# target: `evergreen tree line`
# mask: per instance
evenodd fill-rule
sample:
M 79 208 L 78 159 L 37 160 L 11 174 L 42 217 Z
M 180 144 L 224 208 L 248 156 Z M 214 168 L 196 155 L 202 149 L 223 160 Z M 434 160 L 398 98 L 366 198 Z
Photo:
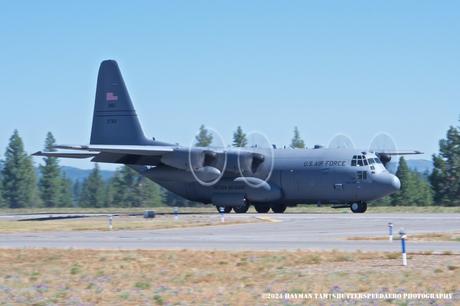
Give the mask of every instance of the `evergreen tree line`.
M 412 170 L 408 167 L 407 163 L 404 157 L 400 157 L 398 167 L 395 175 L 400 179 L 401 185 L 400 191 L 376 201 L 375 204 L 384 205 L 421 206 L 433 205 L 433 192 L 429 182 L 428 174 L 422 174 L 418 171 Z
M 35 207 L 64 207 L 68 206 L 91 207 L 146 207 L 167 205 L 176 206 L 197 205 L 164 189 L 127 166 L 123 166 L 117 169 L 113 177 L 106 182 L 102 177 L 97 163 L 88 177 L 81 182 L 77 181 L 73 182 L 65 176 L 56 158 L 46 156 L 43 160 L 43 164 L 39 166 L 38 180 L 32 159 L 25 151 L 23 142 L 16 129 L 9 141 L 4 160 L 0 162 L 0 207 L 18 208 Z M 421 174 L 409 168 L 404 158 L 400 157 L 398 169 L 396 173 L 401 182 L 401 191 L 379 201 L 382 205 L 430 205 L 434 203 L 441 205 L 460 205 L 460 127 L 449 127 L 446 139 L 439 140 L 440 154 L 433 155 L 434 169 L 431 174 Z M 202 124 L 195 138 L 195 146 L 209 147 L 213 141 L 213 134 Z M 239 125 L 233 135 L 233 147 L 244 147 L 248 145 L 248 138 Z M 306 145 L 300 135 L 299 129 L 295 127 L 290 147 L 303 149 Z M 46 151 L 52 151 L 55 144 L 55 139 L 50 131 L 46 136 L 44 147 Z

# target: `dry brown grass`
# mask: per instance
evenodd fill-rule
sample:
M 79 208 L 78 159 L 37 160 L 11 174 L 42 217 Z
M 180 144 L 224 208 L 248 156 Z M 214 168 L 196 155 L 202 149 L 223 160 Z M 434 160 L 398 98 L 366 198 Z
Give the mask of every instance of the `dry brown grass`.
M 460 255 L 410 255 L 408 267 L 401 267 L 399 255 L 384 253 L 310 252 L 306 251 L 288 252 L 235 252 L 213 251 L 131 251 L 24 249 L 2 249 L 0 253 L 0 301 L 6 304 L 33 304 L 37 305 L 56 304 L 144 305 L 179 304 L 221 305 L 226 304 L 237 305 L 278 304 L 283 301 L 270 301 L 262 298 L 263 293 L 300 292 L 460 292 Z M 393 305 L 395 301 L 379 301 Z M 295 299 L 292 303 L 306 303 Z
M 178 220 L 174 220 L 174 217 L 170 215 L 160 215 L 153 219 L 145 219 L 141 217 L 136 217 L 122 216 L 113 218 L 113 230 L 140 230 L 189 227 L 199 226 L 222 225 L 258 222 L 264 222 L 254 217 L 240 217 L 234 216 L 225 218 L 225 222 L 222 223 L 218 214 L 213 215 L 181 215 Z M 76 231 L 89 230 L 108 231 L 108 217 L 92 217 L 88 218 L 68 219 L 41 221 L 8 221 L 0 220 L 0 233 L 26 232 L 49 231 Z
M 16 209 L 0 208 L 0 214 L 28 214 L 43 213 L 47 214 L 52 213 L 116 213 L 122 214 L 141 213 L 147 209 L 152 209 L 159 213 L 173 213 L 173 207 L 166 207 L 141 208 L 119 208 L 115 207 L 105 208 L 75 208 L 71 207 L 67 208 L 28 208 Z M 366 213 L 460 213 L 460 207 L 426 206 L 374 206 L 370 204 Z M 296 207 L 288 207 L 286 211 L 288 213 L 351 213 L 350 209 L 347 208 L 335 209 L 328 206 L 317 207 L 316 205 L 300 205 Z M 211 205 L 200 207 L 181 207 L 179 212 L 186 213 L 215 213 L 217 212 L 215 207 Z M 255 213 L 254 207 L 250 207 L 249 213 Z
M 409 235 L 407 239 L 411 241 L 449 241 L 460 242 L 460 232 L 454 232 L 452 233 L 423 233 L 419 234 Z M 388 236 L 375 236 L 371 237 L 361 236 L 355 236 L 353 237 L 349 237 L 345 239 L 350 240 L 388 240 Z M 399 235 L 394 235 L 394 240 L 400 240 Z

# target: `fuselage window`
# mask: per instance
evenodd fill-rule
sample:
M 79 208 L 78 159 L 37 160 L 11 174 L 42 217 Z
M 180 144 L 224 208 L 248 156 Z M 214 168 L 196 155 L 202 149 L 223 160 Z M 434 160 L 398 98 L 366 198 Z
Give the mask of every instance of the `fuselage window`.
M 358 181 L 365 180 L 367 180 L 367 171 L 357 171 L 357 175 L 356 177 Z

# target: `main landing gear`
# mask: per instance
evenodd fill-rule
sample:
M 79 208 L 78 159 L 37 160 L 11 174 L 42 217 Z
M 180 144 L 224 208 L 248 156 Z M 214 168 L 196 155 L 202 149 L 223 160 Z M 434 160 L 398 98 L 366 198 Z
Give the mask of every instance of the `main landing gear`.
M 257 212 L 258 213 L 268 213 L 270 209 L 270 205 L 266 204 L 254 204 L 255 209 Z
M 355 202 L 357 203 L 352 203 L 350 206 L 351 211 L 354 213 L 364 213 L 367 209 L 367 203 L 365 202 Z
M 287 207 L 287 205 L 285 204 L 278 204 L 280 203 L 271 205 L 271 210 L 272 208 L 273 213 L 284 213 Z
M 268 213 L 271 209 L 273 213 L 284 213 L 288 205 L 284 204 L 280 204 L 280 203 L 275 204 L 257 203 L 258 204 L 253 204 L 255 209 L 258 213 Z M 221 210 L 221 207 L 223 207 L 224 211 L 224 213 L 230 213 L 232 209 L 232 207 L 234 212 L 240 214 L 245 213 L 249 210 L 250 204 L 246 202 L 245 204 L 237 207 L 225 206 L 220 206 L 216 206 L 218 212 L 222 211 Z

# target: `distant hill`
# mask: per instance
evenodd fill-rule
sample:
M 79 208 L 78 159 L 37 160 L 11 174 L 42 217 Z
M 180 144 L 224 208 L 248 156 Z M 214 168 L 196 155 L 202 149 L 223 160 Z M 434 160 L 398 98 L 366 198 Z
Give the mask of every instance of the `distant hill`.
M 61 166 L 62 171 L 65 173 L 66 177 L 75 182 L 76 180 L 82 181 L 86 178 L 88 177 L 92 170 L 93 169 L 83 169 L 75 167 L 67 166 Z M 115 172 L 116 171 L 104 170 L 100 170 L 101 175 L 104 181 L 108 181 L 109 180 L 114 176 Z M 35 167 L 35 171 L 38 178 L 40 176 L 40 172 L 38 167 Z
M 81 181 L 88 177 L 92 170 L 93 169 L 84 169 L 68 166 L 61 166 L 62 171 L 65 173 L 66 177 L 74 181 L 79 180 Z M 109 180 L 114 176 L 115 172 L 116 171 L 106 170 L 100 170 L 100 171 L 102 177 L 105 181 Z
M 426 172 L 431 173 L 433 170 L 433 163 L 431 160 L 419 159 L 406 159 L 407 163 L 410 169 L 414 170 L 421 173 L 425 173 Z M 390 172 L 395 173 L 397 169 L 399 163 L 397 161 L 395 162 L 393 161 L 388 164 L 388 169 Z

